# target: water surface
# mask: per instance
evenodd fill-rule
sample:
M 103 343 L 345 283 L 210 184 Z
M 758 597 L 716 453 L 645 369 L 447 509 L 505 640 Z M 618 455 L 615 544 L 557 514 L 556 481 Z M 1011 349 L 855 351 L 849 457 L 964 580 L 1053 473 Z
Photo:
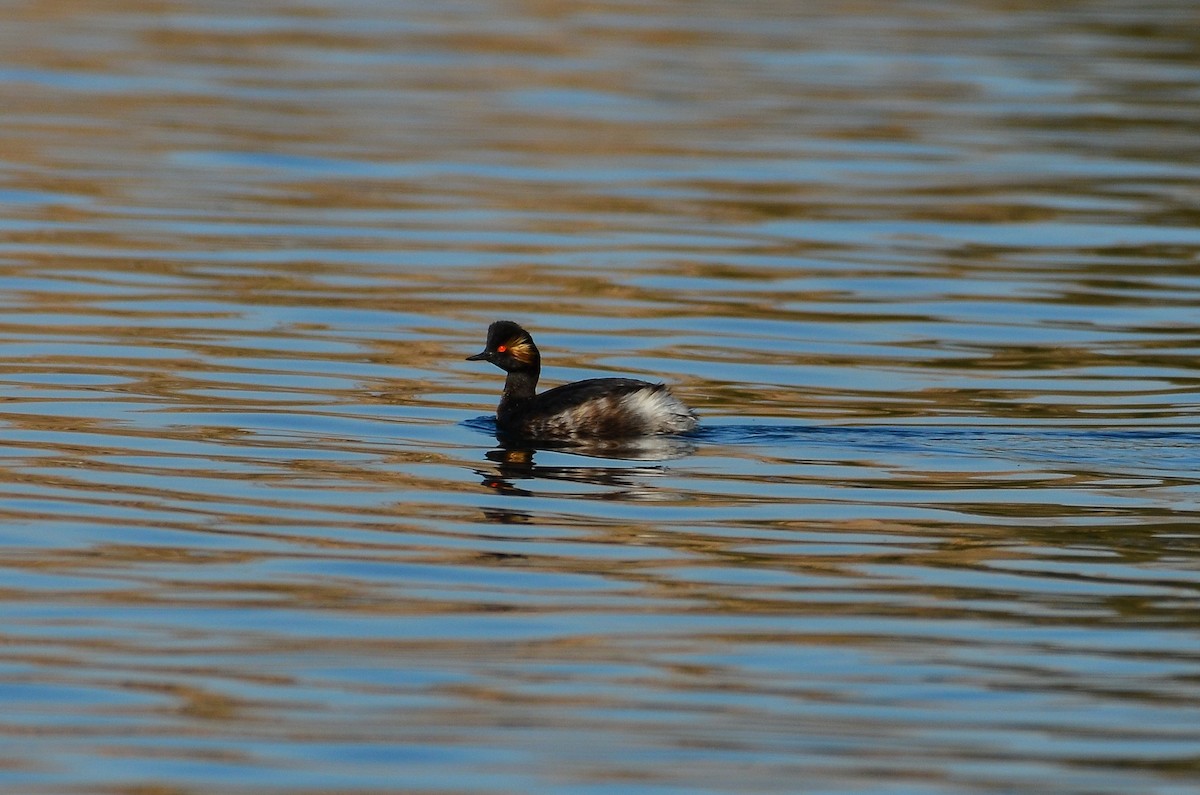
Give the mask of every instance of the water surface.
M 32 1 L 0 11 L 0 544 L 0 789 L 32 793 L 719 792 L 1185 794 L 1200 784 L 1200 191 L 1200 17 L 1188 3 L 1067 2 L 1050 9 L 1000 2 L 687 2 L 207 3 L 124 0 L 99 7 Z M 490 431 L 502 373 L 462 359 L 480 348 L 488 322 L 505 316 L 529 325 L 543 351 L 545 384 L 614 373 L 668 381 L 704 418 L 694 435 L 634 450 L 503 449 Z

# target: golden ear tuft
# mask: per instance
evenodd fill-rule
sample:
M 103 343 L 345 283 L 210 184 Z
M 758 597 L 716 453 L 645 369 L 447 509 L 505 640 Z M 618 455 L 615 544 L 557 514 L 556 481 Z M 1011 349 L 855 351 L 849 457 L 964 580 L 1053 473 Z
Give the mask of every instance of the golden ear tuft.
M 517 338 L 509 341 L 506 345 L 498 346 L 497 350 L 502 352 L 506 347 L 509 354 L 514 358 L 523 363 L 528 363 L 532 361 L 533 353 L 534 349 L 527 338 Z

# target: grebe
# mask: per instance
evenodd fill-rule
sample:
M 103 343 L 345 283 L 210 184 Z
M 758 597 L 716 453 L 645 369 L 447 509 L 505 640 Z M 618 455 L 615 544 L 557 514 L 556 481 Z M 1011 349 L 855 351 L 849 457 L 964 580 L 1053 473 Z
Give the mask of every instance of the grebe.
M 500 434 L 534 440 L 608 440 L 687 432 L 697 426 L 696 414 L 672 394 L 665 385 L 627 378 L 597 378 L 570 383 L 537 394 L 535 390 L 540 374 L 540 354 L 530 334 L 517 323 L 503 320 L 490 324 L 485 350 L 466 359 L 469 361 L 488 361 L 507 372 L 504 391 L 497 409 L 497 426 Z

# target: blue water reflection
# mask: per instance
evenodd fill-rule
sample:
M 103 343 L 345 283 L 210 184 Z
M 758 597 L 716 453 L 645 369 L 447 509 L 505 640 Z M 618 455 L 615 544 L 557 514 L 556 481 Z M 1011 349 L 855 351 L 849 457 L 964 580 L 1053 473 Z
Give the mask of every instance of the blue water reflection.
M 1038 8 L 991 2 L 526 4 L 410 3 L 205 4 L 182 0 L 167 9 L 126 2 L 70 10 L 40 2 L 0 11 L 0 303 L 0 617 L 0 789 L 17 792 L 766 792 L 1192 794 L 1198 777 L 1200 628 L 1198 290 L 1196 14 L 1182 3 L 1085 2 Z M 620 374 L 666 382 L 702 415 L 696 433 L 627 445 L 513 446 L 495 438 L 499 377 L 463 362 L 493 319 L 518 319 L 538 336 L 546 385 Z

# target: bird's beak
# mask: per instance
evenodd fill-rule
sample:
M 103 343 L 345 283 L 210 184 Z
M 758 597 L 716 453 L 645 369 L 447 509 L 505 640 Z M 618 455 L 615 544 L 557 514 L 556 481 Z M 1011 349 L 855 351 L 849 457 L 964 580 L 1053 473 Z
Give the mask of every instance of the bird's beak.
M 473 361 L 488 360 L 491 354 L 486 350 L 483 351 L 474 355 L 466 357 L 466 361 Z

